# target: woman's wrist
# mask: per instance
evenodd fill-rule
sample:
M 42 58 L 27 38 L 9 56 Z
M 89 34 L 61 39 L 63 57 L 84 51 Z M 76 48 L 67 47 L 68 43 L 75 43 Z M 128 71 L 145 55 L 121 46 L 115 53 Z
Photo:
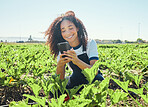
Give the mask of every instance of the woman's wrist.
M 81 60 L 79 58 L 78 61 L 75 63 L 74 64 L 78 66 L 78 67 L 82 69 L 91 68 L 91 65 L 87 64 Z
M 65 64 L 58 62 L 57 65 L 57 67 L 62 67 L 62 69 L 65 65 Z

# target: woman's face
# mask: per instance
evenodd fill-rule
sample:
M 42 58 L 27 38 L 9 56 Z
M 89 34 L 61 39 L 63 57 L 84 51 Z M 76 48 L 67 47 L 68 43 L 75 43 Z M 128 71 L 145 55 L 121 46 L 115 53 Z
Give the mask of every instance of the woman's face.
M 79 45 L 79 41 L 77 32 L 78 30 L 76 27 L 71 21 L 67 20 L 63 20 L 61 23 L 60 27 L 62 36 L 65 40 L 69 42 L 69 44 L 74 46 L 75 44 L 75 46 Z

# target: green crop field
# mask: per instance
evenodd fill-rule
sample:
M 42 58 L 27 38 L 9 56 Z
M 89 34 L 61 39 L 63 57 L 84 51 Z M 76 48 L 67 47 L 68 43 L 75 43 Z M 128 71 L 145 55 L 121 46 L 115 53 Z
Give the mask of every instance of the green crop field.
M 137 106 L 141 106 L 145 107 L 148 106 L 148 82 L 148 44 L 98 44 L 99 59 L 91 69 L 86 69 L 82 71 L 86 77 L 89 82 L 89 84 L 78 86 L 70 90 L 65 89 L 68 79 L 60 80 L 59 75 L 55 75 L 57 62 L 50 53 L 48 46 L 44 44 L 7 44 L 1 43 L 0 46 L 0 105 L 8 105 L 11 107 L 39 107 L 43 106 L 55 107 L 99 107 L 114 106 L 125 107 L 130 106 L 134 107 Z M 92 84 L 91 83 L 98 69 L 100 69 L 105 79 L 101 82 L 97 81 Z M 68 101 L 64 101 L 66 96 L 65 91 L 69 94 L 70 99 Z M 66 69 L 66 76 L 69 76 L 72 72 L 68 69 Z M 76 94 L 76 91 L 82 87 L 84 87 L 80 94 Z M 54 92 L 54 98 L 50 99 L 49 92 Z M 56 93 L 59 89 L 62 94 L 59 98 Z

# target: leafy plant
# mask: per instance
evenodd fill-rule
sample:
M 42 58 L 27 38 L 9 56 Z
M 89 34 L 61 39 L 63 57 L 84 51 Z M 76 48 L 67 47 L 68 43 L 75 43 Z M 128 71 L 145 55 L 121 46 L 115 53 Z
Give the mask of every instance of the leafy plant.
M 65 103 L 63 103 L 64 100 L 66 96 L 66 94 L 61 95 L 60 97 L 56 99 L 52 98 L 50 103 L 49 101 L 48 103 L 49 107 L 65 107 Z
M 4 44 L 0 44 L 0 83 L 1 87 L 2 91 L 1 98 L 7 97 L 2 93 L 4 92 L 12 93 L 12 87 L 18 89 L 14 87 L 22 88 L 21 92 L 23 93 L 25 89 L 28 89 L 30 93 L 24 95 L 27 101 L 21 100 L 23 101 L 16 102 L 14 101 L 9 104 L 12 106 L 30 106 L 27 99 L 31 99 L 31 100 L 37 102 L 31 106 L 44 106 L 48 103 L 49 106 L 68 106 L 73 105 L 91 107 L 95 106 L 104 107 L 109 106 L 113 106 L 117 104 L 121 101 L 127 102 L 128 106 L 135 106 L 135 102 L 140 106 L 145 105 L 141 103 L 145 102 L 146 106 L 148 102 L 147 94 L 148 88 L 147 89 L 148 84 L 146 80 L 146 75 L 148 60 L 148 51 L 147 53 L 148 45 L 146 44 L 124 44 L 120 45 L 113 44 L 107 45 L 103 44 L 99 44 L 98 47 L 99 59 L 91 69 L 86 69 L 82 71 L 86 77 L 90 84 L 88 84 L 77 86 L 72 89 L 67 90 L 66 86 L 68 79 L 60 80 L 59 75 L 55 75 L 57 62 L 53 58 L 49 51 L 48 47 L 43 44 L 31 44 L 27 45 L 23 44 L 22 45 L 12 44 L 6 44 L 2 43 Z M 101 82 L 96 80 L 92 85 L 92 82 L 97 72 L 99 68 L 103 72 L 105 79 Z M 112 80 L 119 85 L 121 89 L 114 90 L 107 88 L 113 86 L 109 83 L 111 79 Z M 133 98 L 130 92 L 132 92 L 144 101 L 142 102 L 139 102 L 140 99 Z M 49 94 L 51 91 L 54 95 L 54 99 L 49 100 Z M 127 101 L 130 96 L 134 100 L 130 105 Z M 69 100 L 64 102 L 64 98 L 66 97 L 65 93 L 69 94 Z M 136 75 L 128 72 L 132 70 L 139 71 Z M 80 94 L 75 93 L 82 87 L 84 87 Z M 66 72 L 66 76 L 69 76 L 72 72 L 67 70 Z M 58 93 L 59 90 L 62 94 L 59 98 Z M 41 91 L 45 96 L 39 96 Z M 7 96 L 9 99 L 14 100 L 11 96 Z M 111 103 L 107 104 L 108 99 Z M 8 91 L 2 89 L 4 86 L 6 90 Z M 34 95 L 31 94 L 33 90 Z M 131 89 L 131 85 L 134 86 Z M 5 101 L 10 101 L 6 99 Z
M 118 89 L 114 91 L 111 89 L 109 89 L 109 94 L 111 101 L 112 105 L 113 105 L 121 101 L 126 100 L 127 100 L 127 96 L 128 94 Z

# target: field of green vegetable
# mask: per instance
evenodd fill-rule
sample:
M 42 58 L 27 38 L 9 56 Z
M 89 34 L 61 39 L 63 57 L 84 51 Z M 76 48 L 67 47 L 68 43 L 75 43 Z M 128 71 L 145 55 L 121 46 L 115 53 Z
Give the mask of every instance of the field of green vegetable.
M 86 69 L 82 71 L 88 80 L 89 84 L 75 87 L 74 89 L 68 90 L 65 87 L 68 81 L 69 80 L 60 80 L 59 75 L 55 75 L 57 63 L 50 54 L 49 48 L 44 44 L 7 44 L 1 43 L 0 46 L 0 106 L 3 105 L 13 107 L 60 107 L 104 107 L 108 106 L 112 107 L 117 106 L 122 107 L 133 106 L 131 107 L 140 106 L 144 107 L 148 106 L 148 70 L 148 44 L 112 44 L 108 45 L 104 44 L 98 44 L 99 59 L 91 69 Z M 97 81 L 92 84 L 91 83 L 98 69 L 100 69 L 105 79 L 101 82 Z M 68 101 L 64 101 L 66 96 L 65 91 L 69 94 L 70 99 Z M 49 92 L 54 92 L 54 98 L 50 99 Z M 68 76 L 72 73 L 70 70 L 66 69 L 66 76 Z M 80 94 L 76 94 L 77 90 L 79 90 L 82 86 L 84 87 Z M 56 94 L 59 89 L 62 94 L 60 97 Z

